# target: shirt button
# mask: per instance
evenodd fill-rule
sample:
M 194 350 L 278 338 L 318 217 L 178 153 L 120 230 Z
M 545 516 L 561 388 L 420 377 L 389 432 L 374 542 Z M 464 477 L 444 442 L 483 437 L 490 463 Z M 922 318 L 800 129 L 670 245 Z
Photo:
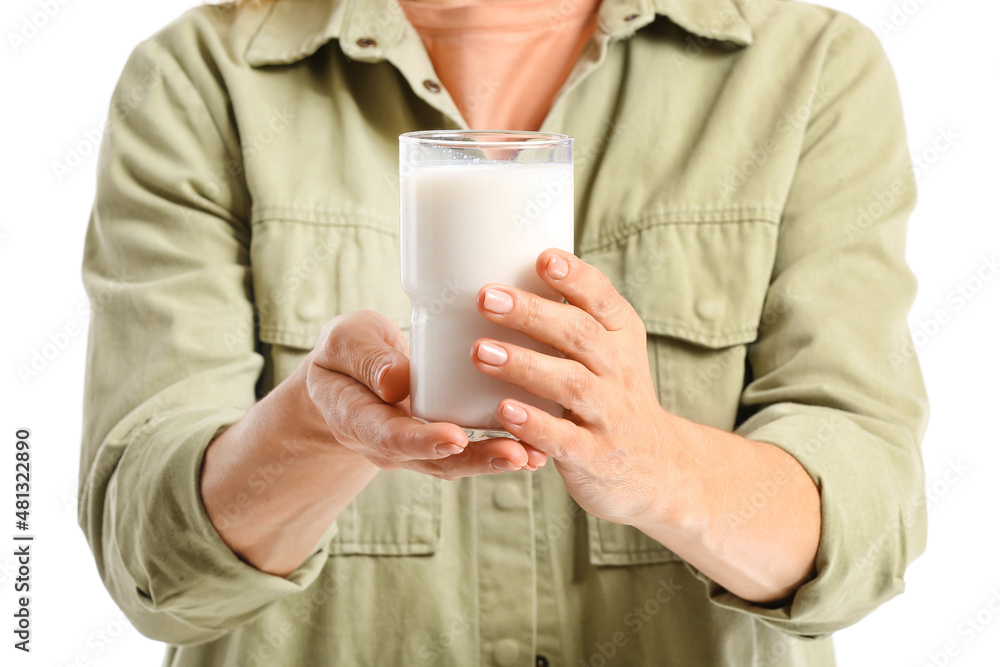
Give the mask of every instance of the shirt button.
M 546 657 L 541 655 L 536 655 L 536 667 L 549 667 L 549 662 Z
M 366 48 L 373 48 L 377 46 L 376 40 L 371 38 L 365 37 L 357 39 L 356 43 L 359 47 Z
M 310 321 L 319 318 L 320 314 L 320 310 L 318 304 L 313 301 L 304 301 L 298 305 L 297 312 L 298 316 L 303 320 Z
M 497 663 L 503 667 L 513 665 L 517 660 L 520 650 L 518 643 L 512 639 L 502 639 L 495 644 L 494 651 L 494 657 Z
M 496 488 L 494 492 L 493 499 L 496 506 L 501 509 L 509 510 L 522 505 L 523 498 L 520 489 L 514 483 L 503 483 Z
M 722 314 L 723 306 L 721 301 L 716 298 L 702 298 L 696 304 L 695 310 L 698 316 L 706 320 L 712 320 L 717 318 Z
M 430 79 L 427 79 L 422 82 L 425 88 L 432 93 L 438 93 L 442 90 L 440 84 L 435 81 Z

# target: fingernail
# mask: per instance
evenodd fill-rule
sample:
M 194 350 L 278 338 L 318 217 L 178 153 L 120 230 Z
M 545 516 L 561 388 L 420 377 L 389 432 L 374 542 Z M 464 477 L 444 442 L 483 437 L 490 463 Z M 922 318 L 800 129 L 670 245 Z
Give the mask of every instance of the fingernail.
M 487 289 L 484 295 L 484 308 L 489 311 L 498 314 L 504 314 L 510 312 L 513 307 L 513 300 L 509 293 L 493 289 Z
M 378 370 L 375 380 L 376 388 L 380 390 L 382 383 L 383 379 L 392 366 L 391 362 L 387 363 Z
M 461 453 L 463 451 L 463 448 L 455 444 L 446 443 L 436 447 L 436 451 L 439 455 L 444 456 L 450 456 Z
M 568 263 L 560 256 L 553 254 L 548 261 L 546 269 L 550 276 L 557 279 L 565 278 L 569 271 Z
M 501 365 L 507 361 L 508 355 L 506 351 L 501 347 L 492 343 L 484 342 L 479 345 L 477 353 L 478 358 L 484 363 L 495 366 Z
M 508 460 L 500 458 L 491 461 L 491 468 L 500 472 L 509 472 L 517 470 L 521 468 Z
M 514 403 L 506 403 L 502 409 L 502 414 L 505 419 L 514 424 L 519 425 L 523 424 L 527 421 L 528 415 L 526 411 L 520 406 Z

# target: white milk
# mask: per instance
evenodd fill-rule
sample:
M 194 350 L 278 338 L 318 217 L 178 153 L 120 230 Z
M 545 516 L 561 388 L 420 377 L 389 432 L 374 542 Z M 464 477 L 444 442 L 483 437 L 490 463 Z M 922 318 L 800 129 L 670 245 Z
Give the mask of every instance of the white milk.
M 472 345 L 479 338 L 492 338 L 555 355 L 559 354 L 515 331 L 488 322 L 476 309 L 476 296 L 483 285 L 494 282 L 513 286 L 557 300 L 562 298 L 537 276 L 534 266 L 539 253 L 550 247 L 573 251 L 573 167 L 565 164 L 516 164 L 485 161 L 409 168 L 401 177 L 401 282 L 412 303 L 410 346 L 412 414 L 425 420 L 451 422 L 470 429 L 498 429 L 497 406 L 503 398 L 515 398 L 560 416 L 563 409 L 554 402 L 541 400 L 514 386 L 488 377 L 472 365 Z

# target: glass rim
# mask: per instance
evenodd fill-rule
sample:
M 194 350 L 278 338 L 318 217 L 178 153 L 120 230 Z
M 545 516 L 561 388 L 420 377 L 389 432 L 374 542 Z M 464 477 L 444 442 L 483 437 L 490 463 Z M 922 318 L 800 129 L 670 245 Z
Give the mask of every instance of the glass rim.
M 534 148 L 555 147 L 574 143 L 570 135 L 544 132 L 499 130 L 420 130 L 399 134 L 399 142 L 454 147 L 473 147 L 477 146 L 519 148 Z M 476 136 L 496 136 L 499 135 L 511 138 L 493 141 L 477 139 Z

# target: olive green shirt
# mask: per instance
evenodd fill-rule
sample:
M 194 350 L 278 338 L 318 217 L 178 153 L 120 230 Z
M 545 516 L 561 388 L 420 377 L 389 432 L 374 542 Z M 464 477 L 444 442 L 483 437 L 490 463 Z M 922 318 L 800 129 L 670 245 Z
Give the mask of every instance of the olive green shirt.
M 257 571 L 229 551 L 208 519 L 199 494 L 199 473 L 207 443 L 298 366 L 331 316 L 364 308 L 380 311 L 407 329 L 410 305 L 399 284 L 397 134 L 465 125 L 395 0 L 280 0 L 271 6 L 195 8 L 134 50 L 115 93 L 85 250 L 84 279 L 92 300 L 79 516 L 107 589 L 142 633 L 170 644 L 165 664 L 187 667 L 499 665 L 629 665 L 833 665 L 831 635 L 903 590 L 904 569 L 924 549 L 926 528 L 919 443 L 928 407 L 905 321 L 916 285 L 904 262 L 905 224 L 916 200 L 896 83 L 876 37 L 854 20 L 829 9 L 781 0 L 605 0 L 595 32 L 541 128 L 576 137 L 576 253 L 611 277 L 646 323 L 650 366 L 664 410 L 786 449 L 804 466 L 821 490 L 822 532 L 814 577 L 781 607 L 740 600 L 638 530 L 588 516 L 570 498 L 555 467 L 446 482 L 407 471 L 381 472 L 345 510 L 300 568 L 284 579 Z M 301 449 L 283 440 L 275 465 L 249 477 L 229 516 L 262 496 Z M 749 521 L 784 480 L 776 475 L 725 521 Z

